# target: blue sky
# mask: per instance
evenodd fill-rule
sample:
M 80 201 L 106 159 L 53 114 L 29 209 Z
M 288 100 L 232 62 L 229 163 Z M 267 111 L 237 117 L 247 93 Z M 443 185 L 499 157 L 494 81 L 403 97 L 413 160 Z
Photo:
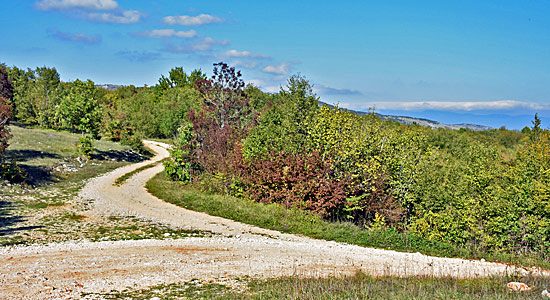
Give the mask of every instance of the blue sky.
M 270 92 L 278 90 L 292 74 L 299 73 L 311 81 L 322 101 L 339 104 L 343 107 L 361 110 L 374 106 L 378 112 L 422 117 L 448 123 L 469 122 L 497 127 L 518 128 L 531 124 L 534 113 L 538 112 L 546 129 L 550 123 L 550 1 L 390 1 L 222 1 L 30 0 L 10 1 L 4 0 L 0 22 L 3 29 L 3 45 L 0 49 L 0 62 L 21 67 L 51 66 L 57 68 L 63 80 L 90 79 L 97 83 L 152 85 L 173 67 L 182 66 L 188 71 L 199 68 L 210 74 L 213 63 L 222 60 L 242 70 L 244 79 Z

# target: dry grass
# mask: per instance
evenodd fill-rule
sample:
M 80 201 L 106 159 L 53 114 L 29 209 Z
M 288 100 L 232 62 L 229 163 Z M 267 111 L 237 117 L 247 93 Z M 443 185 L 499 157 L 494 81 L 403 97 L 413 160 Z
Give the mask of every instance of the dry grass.
M 149 299 L 156 297 L 163 299 L 327 299 L 392 299 L 399 300 L 422 299 L 482 299 L 486 300 L 529 299 L 545 299 L 539 294 L 550 285 L 550 279 L 537 277 L 496 277 L 481 279 L 464 279 L 421 277 L 398 278 L 394 277 L 373 277 L 359 273 L 350 277 L 311 278 L 288 277 L 265 280 L 253 280 L 245 278 L 238 280 L 225 280 L 215 283 L 196 280 L 179 284 L 161 285 L 148 289 L 105 293 L 95 294 L 108 299 Z M 533 291 L 525 293 L 509 291 L 505 284 L 510 281 L 522 281 L 533 287 Z

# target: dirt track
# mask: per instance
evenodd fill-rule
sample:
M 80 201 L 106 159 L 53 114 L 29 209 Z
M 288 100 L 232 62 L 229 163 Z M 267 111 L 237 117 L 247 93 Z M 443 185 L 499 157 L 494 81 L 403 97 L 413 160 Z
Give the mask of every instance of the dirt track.
M 288 275 L 321 276 L 351 274 L 359 270 L 375 275 L 389 275 L 402 276 L 417 275 L 471 277 L 508 273 L 527 273 L 525 269 L 511 267 L 501 264 L 458 259 L 429 257 L 416 253 L 402 253 L 311 239 L 258 228 L 229 220 L 191 211 L 166 203 L 151 195 L 145 190 L 144 185 L 150 178 L 162 170 L 162 164 L 137 174 L 120 187 L 112 185 L 117 178 L 141 166 L 161 160 L 168 155 L 164 145 L 156 142 L 147 142 L 148 146 L 159 154 L 149 161 L 124 167 L 90 181 L 81 192 L 81 197 L 94 200 L 94 215 L 130 215 L 159 221 L 175 227 L 215 232 L 213 237 L 196 237 L 170 240 L 151 240 L 100 242 L 74 242 L 18 247 L 0 247 L 0 299 L 78 299 L 83 292 L 96 292 L 128 288 L 144 288 L 156 285 L 187 281 L 195 278 L 224 282 L 240 276 L 269 277 Z

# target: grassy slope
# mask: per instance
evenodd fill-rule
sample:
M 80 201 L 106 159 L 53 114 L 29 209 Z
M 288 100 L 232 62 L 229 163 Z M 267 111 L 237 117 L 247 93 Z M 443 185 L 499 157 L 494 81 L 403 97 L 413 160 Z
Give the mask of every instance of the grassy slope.
M 75 197 L 88 179 L 141 159 L 130 151 L 129 147 L 108 141 L 94 141 L 96 149 L 91 160 L 82 163 L 77 160 L 75 143 L 81 135 L 51 130 L 11 126 L 13 137 L 6 152 L 7 158 L 15 160 L 30 176 L 29 184 L 10 184 L 0 179 L 0 245 L 42 243 L 86 238 L 92 240 L 118 240 L 152 238 L 165 239 L 164 234 L 169 233 L 170 237 L 177 238 L 201 235 L 205 233 L 171 229 L 165 226 L 130 217 L 115 217 L 89 220 L 86 215 L 91 203 Z
M 52 130 L 48 129 L 28 128 L 16 126 L 9 126 L 14 137 L 8 141 L 10 145 L 6 152 L 7 158 L 13 158 L 22 164 L 27 165 L 50 167 L 54 165 L 61 159 L 67 159 L 74 158 L 76 154 L 76 149 L 75 144 L 81 135 L 72 133 Z M 94 141 L 94 148 L 101 153 L 109 153 L 113 155 L 131 149 L 127 146 L 123 146 L 118 143 L 115 143 L 105 140 Z

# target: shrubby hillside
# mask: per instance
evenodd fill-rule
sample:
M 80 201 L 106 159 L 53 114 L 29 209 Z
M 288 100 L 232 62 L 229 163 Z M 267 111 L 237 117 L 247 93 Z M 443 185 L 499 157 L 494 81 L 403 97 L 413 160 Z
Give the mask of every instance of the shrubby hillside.
M 166 172 L 172 179 L 208 192 L 222 193 L 266 203 L 276 203 L 285 207 L 305 210 L 331 221 L 352 222 L 369 230 L 391 230 L 494 252 L 549 254 L 550 234 L 550 132 L 543 129 L 536 115 L 532 125 L 519 132 L 503 128 L 482 131 L 438 129 L 380 119 L 372 112 L 360 115 L 335 107 L 321 106 L 309 82 L 302 76 L 292 76 L 279 93 L 265 93 L 251 85 L 246 86 L 239 72 L 223 63 L 216 63 L 210 79 L 199 69 L 188 74 L 180 67 L 174 68 L 153 87 L 121 87 L 111 91 L 98 87 L 91 81 L 62 82 L 56 69 L 46 67 L 24 70 L 14 67 L 2 67 L 10 93 L 2 94 L 2 115 L 22 124 L 78 132 L 91 139 L 103 137 L 130 145 L 139 151 L 144 151 L 141 141 L 143 137 L 173 139 L 175 146 L 166 165 Z M 9 135 L 0 129 L 3 144 Z

